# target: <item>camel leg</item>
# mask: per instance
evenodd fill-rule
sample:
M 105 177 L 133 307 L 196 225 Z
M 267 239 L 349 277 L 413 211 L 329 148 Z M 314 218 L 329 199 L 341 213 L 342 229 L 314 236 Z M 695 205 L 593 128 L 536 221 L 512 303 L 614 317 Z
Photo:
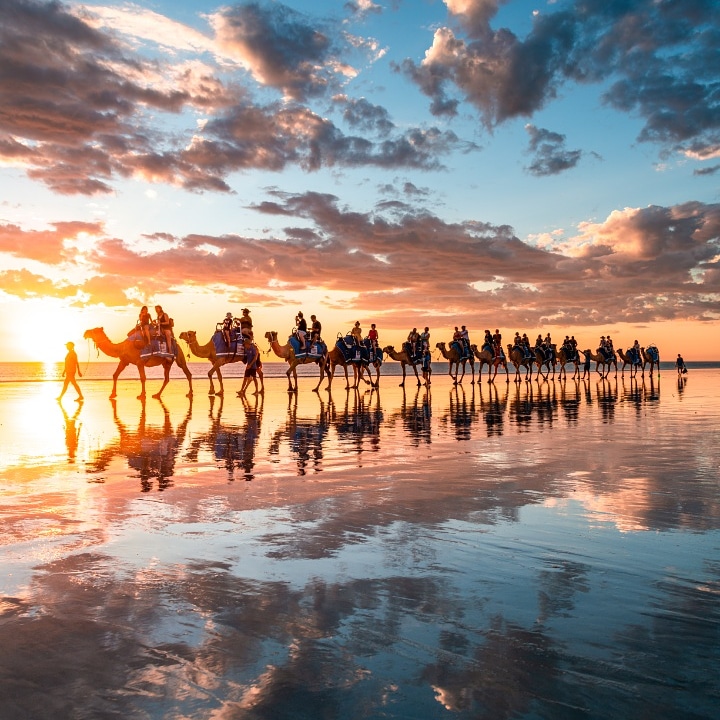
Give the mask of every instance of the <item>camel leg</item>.
M 124 361 L 120 361 L 113 376 L 113 385 L 110 397 L 111 400 L 117 396 L 116 385 L 117 387 L 117 381 L 120 375 L 124 370 L 127 367 L 128 363 Z
M 224 391 L 221 374 L 220 373 L 219 367 L 216 363 L 211 366 L 211 368 L 207 374 L 210 382 L 210 388 L 208 394 L 210 396 L 215 395 L 222 396 Z M 217 373 L 218 379 L 220 386 L 220 391 L 216 393 L 213 381 L 213 374 Z
M 163 363 L 163 370 L 164 372 L 163 383 L 159 391 L 151 396 L 154 398 L 159 399 L 164 389 L 168 385 L 169 381 L 170 370 L 172 363 Z M 144 390 L 143 393 L 144 396 Z
M 292 382 L 291 378 L 291 374 L 294 369 L 294 365 L 290 365 L 287 371 L 286 370 L 286 375 L 288 379 L 288 392 L 292 392 L 293 390 Z
M 321 359 L 318 363 L 320 371 L 320 374 L 318 382 L 313 391 L 318 393 L 319 388 L 323 381 L 325 376 L 325 368 L 326 364 L 325 359 Z
M 186 364 L 182 364 L 184 365 L 180 366 L 184 373 L 188 381 L 189 389 L 188 394 L 187 392 L 186 397 L 191 398 L 193 397 L 192 379 L 192 375 L 189 369 Z

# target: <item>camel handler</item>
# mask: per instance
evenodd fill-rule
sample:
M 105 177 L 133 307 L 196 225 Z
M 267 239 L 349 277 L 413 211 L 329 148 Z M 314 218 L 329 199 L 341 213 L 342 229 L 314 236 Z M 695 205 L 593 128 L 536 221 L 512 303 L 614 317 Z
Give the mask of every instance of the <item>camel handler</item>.
M 74 343 L 70 341 L 65 344 L 68 352 L 65 358 L 64 367 L 62 374 L 64 381 L 61 393 L 56 400 L 61 401 L 70 383 L 78 393 L 77 402 L 83 402 L 84 398 L 81 390 L 75 378 L 76 372 L 79 377 L 83 377 L 79 367 L 78 357 L 74 349 Z

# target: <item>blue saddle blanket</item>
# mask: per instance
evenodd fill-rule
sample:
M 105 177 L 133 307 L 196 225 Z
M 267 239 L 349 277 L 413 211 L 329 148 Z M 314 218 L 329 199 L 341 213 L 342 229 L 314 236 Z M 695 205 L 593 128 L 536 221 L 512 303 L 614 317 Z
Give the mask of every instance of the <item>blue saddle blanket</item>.
M 412 363 L 419 363 L 422 359 L 423 355 L 422 350 L 422 344 L 423 343 L 419 342 L 413 345 L 409 342 L 403 343 L 403 348 L 408 356 Z
M 465 344 L 458 341 L 451 341 L 450 346 L 452 348 L 457 352 L 461 360 L 466 360 L 470 358 L 470 350 Z
M 216 330 L 212 337 L 212 340 L 216 355 L 219 357 L 234 357 L 240 360 L 244 360 L 245 354 L 245 350 L 240 332 L 231 331 L 231 341 L 229 347 L 226 342 L 221 330 Z
M 651 361 L 657 363 L 659 360 L 659 351 L 657 347 L 653 345 L 647 347 L 646 352 Z
M 306 358 L 319 359 L 323 357 L 327 352 L 327 347 L 325 343 L 321 341 L 313 342 L 306 338 L 305 348 L 301 350 L 300 340 L 294 335 L 290 335 L 289 340 L 290 344 L 293 349 L 296 358 L 302 359 Z
M 177 357 L 177 343 L 174 337 L 171 340 L 171 346 L 168 350 L 164 336 L 162 337 L 152 337 L 150 344 L 144 344 L 140 351 L 140 355 L 142 359 L 148 359 L 152 357 L 173 358 Z M 136 343 L 144 342 L 144 338 L 141 331 L 138 329 L 127 334 L 128 338 Z

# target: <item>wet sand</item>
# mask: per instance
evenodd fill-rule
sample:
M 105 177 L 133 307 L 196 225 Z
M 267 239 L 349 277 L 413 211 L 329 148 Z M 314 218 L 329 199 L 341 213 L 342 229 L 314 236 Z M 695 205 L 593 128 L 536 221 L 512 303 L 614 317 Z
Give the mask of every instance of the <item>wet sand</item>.
M 192 403 L 174 380 L 160 400 L 137 401 L 133 384 L 122 384 L 117 402 L 108 401 L 109 382 L 84 382 L 85 403 L 77 407 L 72 388 L 60 406 L 55 383 L 0 385 L 0 566 L 0 718 L 639 718 L 716 718 L 720 704 L 720 448 L 720 370 L 700 370 L 680 381 L 666 370 L 660 378 L 508 383 L 454 386 L 436 374 L 430 391 L 384 377 L 379 391 L 312 393 L 313 380 L 303 377 L 298 395 L 287 395 L 284 380 L 270 379 L 264 399 L 234 397 L 240 380 L 228 381 L 226 399 L 208 398 L 200 381 Z

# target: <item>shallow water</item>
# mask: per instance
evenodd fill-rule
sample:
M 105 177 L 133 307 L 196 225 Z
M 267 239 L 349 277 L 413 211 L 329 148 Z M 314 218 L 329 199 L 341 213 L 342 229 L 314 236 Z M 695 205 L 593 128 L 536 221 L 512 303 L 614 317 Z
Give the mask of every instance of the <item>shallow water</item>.
M 234 397 L 240 380 L 228 379 L 226 399 L 208 398 L 199 382 L 192 403 L 182 382 L 171 382 L 161 400 L 137 401 L 134 386 L 122 383 L 117 402 L 108 401 L 108 381 L 85 381 L 86 402 L 78 408 L 72 388 L 59 406 L 56 383 L 0 385 L 0 718 L 717 718 L 720 707 L 720 451 L 718 447 L 720 370 L 693 370 L 683 381 L 664 369 L 660 378 L 468 385 L 456 388 L 436 374 L 431 392 L 386 376 L 379 391 L 346 392 L 338 381 L 331 396 L 303 377 L 298 395 L 287 395 L 283 379 L 269 380 L 264 399 Z

